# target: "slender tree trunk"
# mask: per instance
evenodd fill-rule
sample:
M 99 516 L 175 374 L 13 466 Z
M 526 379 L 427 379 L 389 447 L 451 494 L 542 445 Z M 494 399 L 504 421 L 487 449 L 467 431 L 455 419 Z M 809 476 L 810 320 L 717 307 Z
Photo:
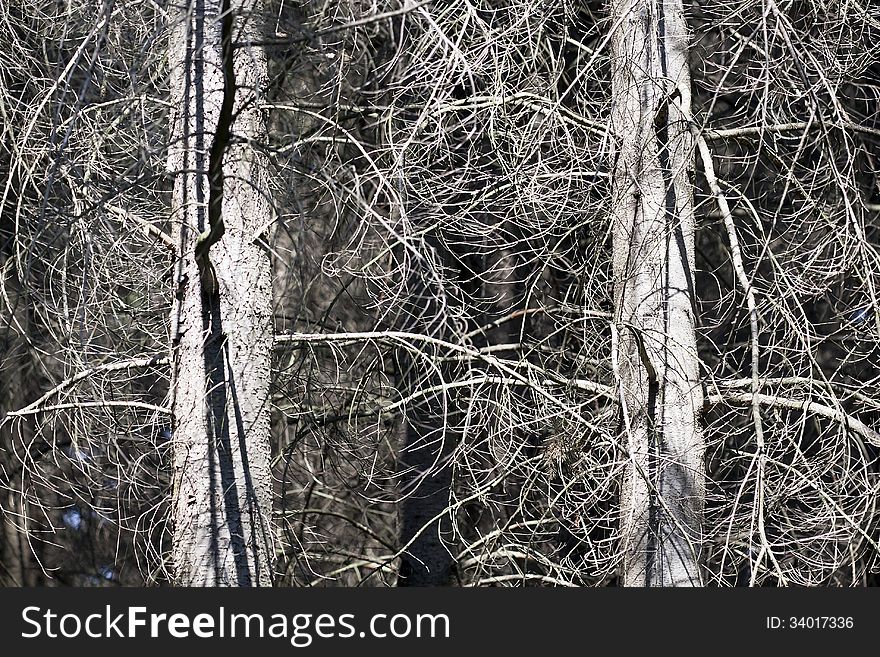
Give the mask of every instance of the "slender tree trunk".
M 39 569 L 34 563 L 31 543 L 28 534 L 30 508 L 21 491 L 21 478 L 25 476 L 12 455 L 17 452 L 16 445 L 29 445 L 33 434 L 32 424 L 27 420 L 17 422 L 7 421 L 6 413 L 25 407 L 33 393 L 34 367 L 27 339 L 32 338 L 29 313 L 16 270 L 6 253 L 0 253 L 0 288 L 5 291 L 0 303 L 0 375 L 0 481 L 5 488 L 0 506 L 0 525 L 0 586 L 34 586 L 38 584 Z M 6 245 L 1 241 L 5 236 L 0 228 L 0 250 Z M 11 475 L 17 471 L 21 473 L 17 476 Z
M 266 162 L 249 144 L 265 140 L 265 124 L 255 98 L 266 81 L 266 64 L 261 50 L 245 45 L 259 34 L 260 0 L 191 0 L 181 13 L 171 42 L 172 99 L 177 112 L 168 166 L 175 177 L 173 212 L 178 247 L 177 290 L 172 317 L 174 445 L 173 558 L 176 581 L 182 585 L 258 586 L 271 584 L 274 552 L 269 443 L 269 384 L 273 331 L 269 256 L 260 245 L 259 232 L 268 225 L 271 209 L 266 186 Z
M 703 395 L 700 385 L 695 335 L 694 296 L 693 145 L 689 130 L 690 80 L 687 63 L 688 33 L 681 0 L 613 0 L 612 9 L 615 32 L 612 42 L 613 78 L 612 122 L 618 145 L 613 182 L 613 266 L 615 283 L 614 364 L 619 380 L 624 445 L 629 451 L 629 461 L 621 486 L 621 532 L 624 543 L 623 585 L 628 586 L 701 586 L 700 561 L 701 528 L 704 499 L 704 444 L 700 424 Z
M 405 495 L 401 510 L 401 544 L 408 547 L 402 556 L 397 586 L 402 587 L 448 586 L 452 575 L 453 559 L 443 540 L 451 538 L 452 528 L 448 511 L 452 473 L 448 460 L 459 434 L 449 426 L 455 420 L 450 415 L 454 400 L 446 397 L 442 394 L 435 397 L 429 396 L 414 403 L 405 415 L 404 442 L 400 455 L 401 492 Z M 422 375 L 424 364 L 409 354 L 402 354 L 402 387 L 407 395 L 427 385 Z M 430 314 L 433 304 L 429 299 L 426 305 Z
M 401 544 L 408 547 L 402 556 L 397 586 L 402 587 L 422 587 L 447 586 L 452 578 L 453 558 L 445 542 L 453 536 L 449 507 L 453 472 L 448 459 L 461 436 L 456 428 L 455 399 L 446 392 L 418 399 L 407 410 L 404 429 L 404 442 L 400 455 L 399 469 L 401 492 L 406 496 L 401 506 Z M 421 273 L 412 274 L 407 286 L 406 310 L 403 319 L 402 329 L 448 337 L 447 329 L 439 320 L 444 311 Z M 435 383 L 426 373 L 425 361 L 403 351 L 400 356 L 401 376 L 400 384 L 404 394 L 412 394 Z M 454 371 L 447 365 L 442 365 L 443 377 L 454 377 Z M 445 252 L 429 235 L 430 243 L 440 254 Z
M 447 586 L 451 581 L 453 559 L 442 538 L 451 536 L 452 527 L 447 510 L 450 499 L 451 469 L 446 462 L 452 447 L 453 433 L 443 429 L 443 413 L 431 408 L 419 407 L 408 414 L 406 428 L 406 442 L 402 457 L 404 461 L 403 491 L 411 494 L 403 503 L 401 539 L 404 545 L 413 542 L 402 556 L 398 586 L 409 587 Z

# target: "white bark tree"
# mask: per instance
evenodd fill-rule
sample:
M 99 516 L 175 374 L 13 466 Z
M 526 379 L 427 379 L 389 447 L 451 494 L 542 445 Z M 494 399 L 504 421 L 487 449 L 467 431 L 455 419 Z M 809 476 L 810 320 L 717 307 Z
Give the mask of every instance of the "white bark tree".
M 265 160 L 250 145 L 265 138 L 264 118 L 257 101 L 266 79 L 266 64 L 260 49 L 248 45 L 258 33 L 259 0 L 194 0 L 182 9 L 170 50 L 174 68 L 172 100 L 177 112 L 168 169 L 175 175 L 173 210 L 178 252 L 177 293 L 172 312 L 172 408 L 174 419 L 173 561 L 178 584 L 255 586 L 271 584 L 274 552 L 270 466 L 268 398 L 273 330 L 269 255 L 261 244 L 261 232 L 268 223 L 272 206 L 267 198 Z
M 700 564 L 701 520 L 704 497 L 704 446 L 699 419 L 703 403 L 696 348 L 693 277 L 694 263 L 693 142 L 690 132 L 690 79 L 687 60 L 688 34 L 681 0 L 617 0 L 611 13 L 617 27 L 613 36 L 612 125 L 618 147 L 613 175 L 613 269 L 615 285 L 615 344 L 612 358 L 619 384 L 623 434 L 629 458 L 621 488 L 621 533 L 624 546 L 623 584 L 629 586 L 685 586 L 701 584 Z

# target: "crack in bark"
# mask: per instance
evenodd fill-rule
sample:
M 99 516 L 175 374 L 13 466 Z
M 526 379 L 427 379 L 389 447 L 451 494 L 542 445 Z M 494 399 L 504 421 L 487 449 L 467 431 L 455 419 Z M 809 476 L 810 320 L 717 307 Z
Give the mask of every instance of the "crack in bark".
M 230 142 L 236 87 L 232 42 L 233 18 L 229 0 L 223 0 L 220 5 L 222 88 L 222 99 L 209 155 L 208 170 L 208 229 L 200 235 L 195 247 L 202 292 L 202 326 L 205 337 L 204 350 L 205 378 L 208 405 L 207 416 L 211 484 L 212 542 L 212 549 L 216 581 L 224 581 L 219 542 L 219 504 L 214 493 L 218 488 L 215 478 L 219 473 L 223 518 L 227 524 L 237 586 L 248 587 L 252 585 L 251 574 L 233 453 L 240 448 L 244 460 L 245 450 L 242 445 L 234 445 L 226 412 L 231 400 L 237 418 L 240 413 L 228 362 L 228 346 L 223 324 L 223 315 L 219 281 L 210 256 L 210 248 L 226 234 L 223 218 L 224 188 L 224 159 Z M 254 551 L 254 572 L 259 572 L 258 557 Z M 244 438 L 240 433 L 239 442 Z
M 658 470 L 664 448 L 663 417 L 658 418 L 658 398 L 661 392 L 660 380 L 643 344 L 643 339 L 639 335 L 638 342 L 640 356 L 648 378 L 648 385 L 646 409 L 647 441 L 648 452 L 647 475 L 649 479 L 648 494 L 648 521 L 646 543 L 646 562 L 645 585 L 651 587 L 658 554 L 658 542 L 662 542 L 663 519 L 659 499 L 663 494 L 663 478 Z M 676 201 L 674 181 L 670 171 L 668 147 L 670 114 L 669 106 L 679 90 L 675 88 L 663 94 L 654 112 L 653 125 L 658 164 L 665 192 L 664 215 L 666 221 L 676 216 Z M 667 370 L 669 353 L 667 347 L 669 318 L 668 309 L 669 253 L 669 231 L 665 231 L 667 235 L 664 262 L 664 278 L 662 285 L 661 311 L 664 329 L 663 334 L 663 371 Z M 663 0 L 656 2 L 656 42 L 661 81 L 668 79 L 665 40 L 666 33 Z M 660 412 L 662 416 L 663 405 L 661 401 Z
M 662 542 L 663 520 L 657 499 L 663 495 L 663 478 L 658 469 L 664 448 L 663 418 L 657 419 L 657 397 L 660 391 L 660 382 L 655 372 L 649 371 L 648 409 L 649 473 L 655 483 L 649 487 L 650 504 L 649 513 L 646 585 L 651 587 L 658 541 Z M 654 125 L 659 169 L 665 190 L 664 218 L 666 226 L 670 219 L 675 223 L 676 213 L 676 201 L 675 186 L 669 162 L 669 105 L 674 94 L 666 94 L 661 98 L 659 112 L 655 117 Z M 661 307 L 663 326 L 663 371 L 667 372 L 669 365 L 668 337 L 669 333 L 669 241 L 671 232 L 665 229 L 666 239 L 663 273 Z M 662 2 L 658 18 L 658 34 L 661 68 L 664 79 L 666 70 Z M 662 411 L 665 401 L 660 406 Z
M 262 182 L 259 160 L 239 149 L 232 136 L 240 121 L 249 135 L 262 128 L 258 118 L 246 109 L 239 110 L 241 89 L 263 84 L 265 74 L 262 60 L 234 58 L 233 36 L 249 30 L 242 11 L 252 20 L 259 0 L 194 0 L 179 8 L 180 21 L 172 55 L 179 54 L 183 77 L 173 89 L 183 121 L 181 147 L 170 152 L 169 170 L 176 172 L 174 210 L 183 214 L 179 233 L 177 291 L 172 312 L 174 447 L 174 557 L 177 581 L 183 584 L 250 586 L 270 584 L 273 555 L 268 457 L 268 419 L 263 408 L 271 361 L 259 341 L 271 328 L 271 303 L 266 294 L 269 289 L 269 263 L 257 246 L 241 241 L 266 210 L 258 193 L 234 185 L 240 177 L 256 185 Z
M 209 153 L 208 174 L 209 187 L 208 192 L 208 230 L 198 238 L 195 249 L 203 290 L 211 294 L 218 293 L 218 281 L 209 256 L 210 248 L 220 240 L 226 231 L 222 215 L 224 191 L 224 158 L 230 142 L 236 87 L 233 52 L 233 15 L 228 0 L 223 0 L 220 5 L 221 17 L 221 60 L 223 79 L 223 94 L 217 124 Z

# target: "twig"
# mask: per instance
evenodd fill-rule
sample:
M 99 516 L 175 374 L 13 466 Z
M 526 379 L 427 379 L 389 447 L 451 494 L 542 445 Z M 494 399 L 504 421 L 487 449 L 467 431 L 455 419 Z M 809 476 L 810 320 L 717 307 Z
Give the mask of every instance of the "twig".
M 118 407 L 123 408 L 127 407 L 143 409 L 165 414 L 171 414 L 171 410 L 167 408 L 147 403 L 132 401 L 105 401 L 88 401 L 67 403 L 9 412 L 6 417 L 19 417 L 28 415 L 32 415 L 43 412 L 84 408 Z
M 814 401 L 793 399 L 776 395 L 726 392 L 722 394 L 709 395 L 708 400 L 710 404 L 752 405 L 756 398 L 760 405 L 802 411 L 823 417 L 839 424 L 860 436 L 874 446 L 880 447 L 880 434 L 856 418 L 844 412 Z
M 87 378 L 96 374 L 118 371 L 133 368 L 141 368 L 159 365 L 167 365 L 170 360 L 166 357 L 153 356 L 153 357 L 106 364 L 82 371 L 60 383 L 38 399 L 19 410 L 9 412 L 8 415 L 15 416 L 28 415 L 43 409 L 38 408 L 45 402 L 63 390 Z
M 711 141 L 732 138 L 750 137 L 768 133 L 778 133 L 800 131 L 807 129 L 811 124 L 807 122 L 792 122 L 786 123 L 743 127 L 719 130 L 707 129 L 702 133 L 706 140 Z M 863 126 L 850 122 L 844 122 L 839 128 L 872 135 L 880 137 L 880 129 Z M 825 123 L 823 127 L 835 127 L 834 124 Z M 813 121 L 812 125 L 820 125 Z
M 323 28 L 317 31 L 318 36 L 362 26 L 407 14 L 435 1 L 436 0 L 422 0 L 412 5 L 408 5 L 404 1 L 404 5 L 398 9 L 368 16 L 345 24 Z
M 123 220 L 130 219 L 140 225 L 146 235 L 152 235 L 157 237 L 167 246 L 176 252 L 177 246 L 171 236 L 166 233 L 157 227 L 152 223 L 120 207 L 108 204 L 105 207 L 112 213 Z

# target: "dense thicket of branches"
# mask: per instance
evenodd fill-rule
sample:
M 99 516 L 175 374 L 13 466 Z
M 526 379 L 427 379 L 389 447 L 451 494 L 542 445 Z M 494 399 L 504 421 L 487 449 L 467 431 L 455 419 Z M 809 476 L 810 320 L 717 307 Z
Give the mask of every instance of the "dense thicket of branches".
M 619 486 L 629 458 L 612 359 L 612 180 L 620 137 L 613 131 L 611 37 L 622 25 L 602 2 L 563 0 L 337 1 L 273 0 L 263 16 L 270 85 L 253 93 L 268 118 L 268 143 L 248 143 L 268 161 L 275 219 L 265 239 L 273 260 L 276 335 L 271 393 L 274 489 L 279 551 L 275 579 L 278 584 L 394 586 L 403 555 L 442 541 L 451 556 L 451 583 L 458 585 L 604 585 L 617 583 L 622 561 Z M 695 297 L 708 483 L 702 541 L 704 579 L 708 585 L 854 585 L 870 583 L 877 565 L 880 344 L 880 150 L 880 23 L 876 3 L 699 0 L 689 6 L 696 243 Z M 0 582 L 157 583 L 173 580 L 170 555 L 169 313 L 174 293 L 171 206 L 168 40 L 173 0 L 144 3 L 31 1 L 0 5 L 0 268 L 0 478 L 3 519 Z M 412 531 L 413 517 L 425 517 L 426 532 Z

